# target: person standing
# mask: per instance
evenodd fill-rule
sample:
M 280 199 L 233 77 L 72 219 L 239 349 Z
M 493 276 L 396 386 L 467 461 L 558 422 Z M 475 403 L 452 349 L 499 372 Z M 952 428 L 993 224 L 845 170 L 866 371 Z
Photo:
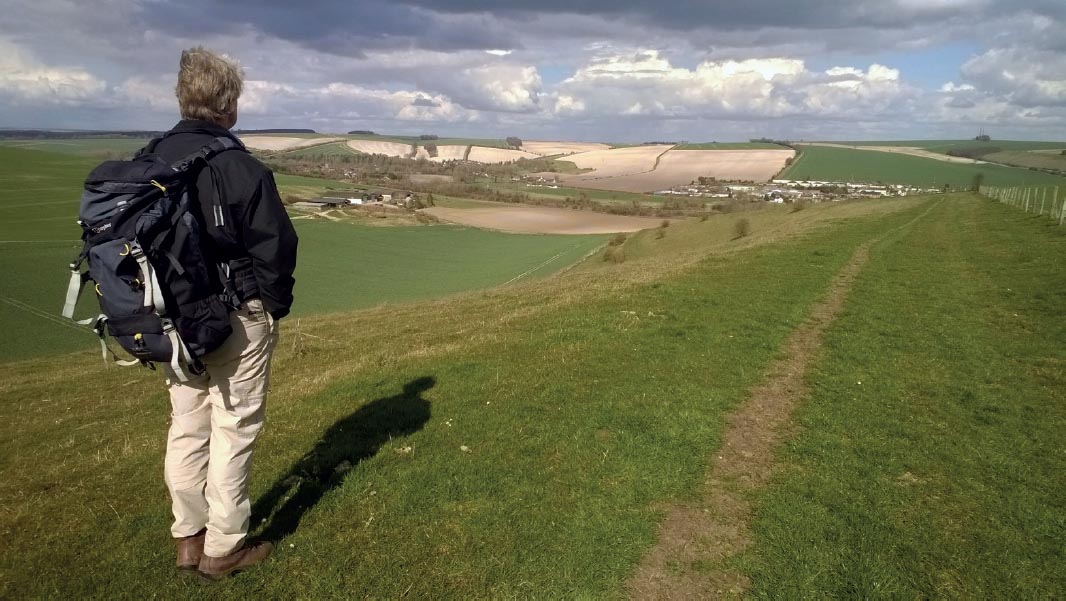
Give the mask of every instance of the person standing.
M 230 130 L 236 123 L 243 82 L 242 69 L 230 59 L 199 47 L 182 52 L 176 92 L 182 120 L 148 150 L 171 162 L 193 153 L 217 137 L 229 137 L 238 142 L 238 148 L 214 155 L 195 177 L 196 215 L 207 234 L 205 251 L 223 266 L 236 294 L 237 308 L 229 315 L 233 331 L 221 347 L 203 356 L 204 372 L 185 381 L 168 384 L 172 411 L 165 461 L 165 478 L 171 498 L 174 519 L 170 532 L 177 542 L 177 569 L 215 580 L 267 559 L 273 548 L 270 542 L 251 543 L 247 539 L 250 519 L 249 478 L 255 442 L 264 422 L 272 353 L 278 338 L 278 321 L 289 313 L 292 302 L 298 238 L 279 196 L 272 172 L 245 150 Z

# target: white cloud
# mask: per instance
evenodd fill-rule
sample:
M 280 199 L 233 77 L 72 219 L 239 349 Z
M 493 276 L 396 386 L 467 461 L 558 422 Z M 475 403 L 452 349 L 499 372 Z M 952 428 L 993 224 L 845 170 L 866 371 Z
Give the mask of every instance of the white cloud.
M 969 60 L 961 67 L 962 74 L 967 83 L 981 90 L 1000 96 L 1011 103 L 1025 108 L 1056 106 L 1066 106 L 1066 55 L 1059 53 L 1027 48 L 1012 47 L 1008 48 L 995 48 Z
M 106 89 L 106 83 L 80 67 L 52 66 L 44 65 L 10 42 L 0 40 L 0 93 L 9 102 L 17 104 L 44 104 L 67 105 L 97 101 Z
M 783 57 L 741 60 L 704 61 L 692 69 L 674 66 L 656 50 L 643 49 L 636 52 L 599 56 L 576 70 L 575 74 L 560 84 L 560 93 L 580 102 L 589 111 L 600 114 L 723 119 L 773 118 L 796 115 L 835 119 L 882 116 L 893 111 L 896 103 L 906 100 L 914 92 L 901 82 L 898 70 L 875 64 L 864 70 L 853 67 L 835 67 L 823 73 L 808 70 L 803 60 Z

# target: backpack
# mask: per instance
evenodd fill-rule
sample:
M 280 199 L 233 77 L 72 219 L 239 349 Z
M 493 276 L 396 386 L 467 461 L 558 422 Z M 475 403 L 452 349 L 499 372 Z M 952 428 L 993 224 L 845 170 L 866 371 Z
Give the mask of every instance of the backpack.
M 213 155 L 231 149 L 245 149 L 238 141 L 220 136 L 196 152 L 171 165 L 153 152 L 159 138 L 152 141 L 130 161 L 104 161 L 87 176 L 78 214 L 85 247 L 70 265 L 71 273 L 63 315 L 72 320 L 75 306 L 86 283 L 91 281 L 102 311 L 98 317 L 77 321 L 80 325 L 90 325 L 99 335 L 103 358 L 124 366 L 139 364 L 155 369 L 155 361 L 163 364 L 168 376 L 183 382 L 192 374 L 204 373 L 201 357 L 219 347 L 232 332 L 228 312 L 238 305 L 226 265 L 220 265 L 204 251 L 204 232 L 195 214 L 189 188 L 195 188 L 197 175 Z M 122 361 L 109 347 L 104 337 L 109 334 L 135 359 Z M 223 214 L 219 205 L 215 207 L 216 219 Z M 87 260 L 87 272 L 80 267 Z

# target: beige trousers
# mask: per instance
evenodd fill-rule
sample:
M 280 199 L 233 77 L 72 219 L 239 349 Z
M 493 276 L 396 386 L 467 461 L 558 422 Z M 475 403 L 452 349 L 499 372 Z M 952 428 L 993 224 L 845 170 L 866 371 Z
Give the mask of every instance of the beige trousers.
M 240 548 L 248 532 L 251 506 L 248 489 L 249 475 L 255 440 L 264 422 L 272 352 L 277 340 L 277 323 L 264 311 L 260 299 L 252 299 L 231 314 L 232 334 L 221 347 L 204 356 L 205 373 L 184 383 L 173 383 L 169 388 L 172 411 L 165 462 L 165 479 L 171 496 L 174 519 L 171 532 L 174 537 L 191 536 L 206 527 L 205 555 L 216 557 L 224 556 Z

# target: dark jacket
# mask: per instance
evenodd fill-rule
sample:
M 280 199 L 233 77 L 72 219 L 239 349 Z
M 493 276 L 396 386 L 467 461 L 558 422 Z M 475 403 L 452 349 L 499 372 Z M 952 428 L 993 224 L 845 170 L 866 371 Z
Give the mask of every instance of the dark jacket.
M 229 263 L 234 273 L 235 284 L 242 301 L 256 297 L 261 298 L 265 308 L 273 317 L 280 319 L 289 313 L 292 304 L 298 237 L 281 201 L 271 170 L 244 150 L 228 150 L 215 155 L 198 175 L 196 193 L 201 219 L 213 244 L 211 251 L 218 260 Z M 207 121 L 181 120 L 152 150 L 169 162 L 175 162 L 195 152 L 216 137 L 225 136 L 238 140 L 228 130 Z M 216 193 L 221 197 L 222 216 L 215 216 Z

